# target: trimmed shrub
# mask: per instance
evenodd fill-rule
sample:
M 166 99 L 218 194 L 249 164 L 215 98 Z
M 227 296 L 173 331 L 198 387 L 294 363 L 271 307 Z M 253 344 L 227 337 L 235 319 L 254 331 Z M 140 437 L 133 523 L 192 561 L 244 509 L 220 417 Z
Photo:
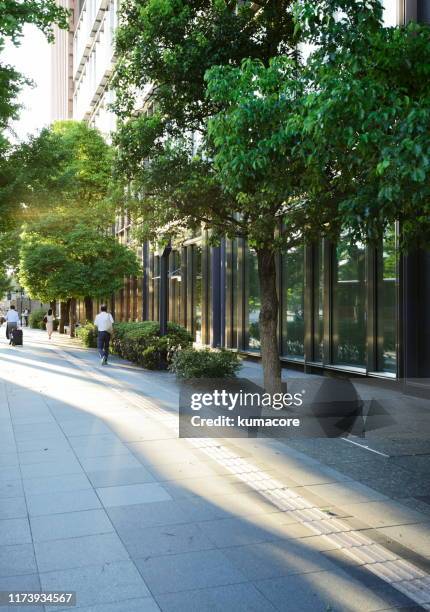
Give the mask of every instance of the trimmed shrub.
M 43 321 L 43 319 L 46 315 L 46 311 L 43 309 L 39 309 L 32 311 L 29 316 L 29 327 L 33 329 L 40 329 L 44 330 L 45 329 L 45 325 Z
M 199 350 L 191 347 L 176 353 L 169 368 L 179 379 L 208 378 L 235 378 L 241 364 L 238 354 L 224 349 L 214 350 L 207 348 Z
M 157 369 L 162 370 L 167 369 L 177 351 L 190 346 L 193 340 L 192 336 L 185 328 L 173 323 L 168 323 L 168 333 L 164 336 L 159 335 L 160 327 L 158 322 L 146 321 L 145 322 L 119 323 L 115 324 L 112 339 L 112 348 L 115 353 L 124 358 L 148 369 Z
M 97 329 L 95 325 L 91 323 L 87 323 L 83 325 L 76 328 L 76 335 L 80 340 L 85 347 L 90 348 L 97 348 Z

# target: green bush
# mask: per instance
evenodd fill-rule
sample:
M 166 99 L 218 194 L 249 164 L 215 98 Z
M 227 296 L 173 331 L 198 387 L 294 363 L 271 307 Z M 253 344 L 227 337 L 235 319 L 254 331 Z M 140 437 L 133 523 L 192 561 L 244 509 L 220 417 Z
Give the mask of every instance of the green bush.
M 236 353 L 224 349 L 218 350 L 207 349 L 197 350 L 193 348 L 187 348 L 176 353 L 169 368 L 179 379 L 206 378 L 235 378 L 240 366 L 240 359 Z
M 148 369 L 166 369 L 169 365 L 178 350 L 190 346 L 193 340 L 191 335 L 185 328 L 173 323 L 168 323 L 168 333 L 164 336 L 159 335 L 160 326 L 158 322 L 147 321 L 138 323 L 118 323 L 114 325 L 112 340 L 112 348 L 115 353 L 124 358 Z
M 46 315 L 46 311 L 43 309 L 39 309 L 32 311 L 29 316 L 29 327 L 33 329 L 45 329 L 45 325 L 43 321 L 43 319 Z
M 95 325 L 91 323 L 86 323 L 86 324 L 76 328 L 76 335 L 81 341 L 84 346 L 88 348 L 97 348 L 97 329 Z

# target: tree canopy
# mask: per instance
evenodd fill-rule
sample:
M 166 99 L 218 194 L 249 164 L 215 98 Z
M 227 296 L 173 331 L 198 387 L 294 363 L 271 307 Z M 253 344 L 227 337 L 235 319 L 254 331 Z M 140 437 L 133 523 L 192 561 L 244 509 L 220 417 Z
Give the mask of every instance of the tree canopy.
M 308 92 L 296 121 L 301 124 L 303 137 L 296 150 L 305 162 L 305 188 L 309 198 L 321 205 L 329 202 L 338 207 L 344 225 L 354 240 L 376 241 L 381 238 L 386 227 L 397 221 L 401 224 L 401 245 L 406 248 L 429 245 L 430 235 L 430 27 L 412 22 L 402 27 L 382 27 L 382 4 L 377 0 L 353 3 L 347 0 L 307 0 L 297 4 L 298 22 L 309 41 L 317 45 L 308 62 L 307 81 Z
M 20 243 L 19 262 L 19 279 L 30 295 L 45 301 L 100 297 L 107 297 L 122 287 L 124 276 L 137 274 L 139 269 L 135 252 L 118 242 L 112 232 L 115 210 L 109 198 L 109 187 L 112 158 L 111 148 L 104 140 L 100 133 L 83 122 L 61 121 L 54 124 L 16 149 L 14 159 L 17 169 L 15 176 L 15 195 L 21 204 L 23 227 Z
M 32 24 L 39 28 L 47 37 L 49 41 L 53 41 L 53 25 L 57 24 L 60 28 L 68 29 L 68 11 L 58 6 L 55 0 L 27 0 L 23 2 L 19 0 L 2 0 L 0 14 L 0 55 L 3 50 L 7 39 L 17 46 L 20 44 L 23 34 L 23 29 L 26 24 Z M 24 76 L 20 74 L 11 66 L 5 64 L 0 61 L 0 155 L 7 143 L 4 132 L 8 125 L 10 120 L 18 117 L 19 105 L 17 101 L 17 96 L 23 85 L 30 82 Z

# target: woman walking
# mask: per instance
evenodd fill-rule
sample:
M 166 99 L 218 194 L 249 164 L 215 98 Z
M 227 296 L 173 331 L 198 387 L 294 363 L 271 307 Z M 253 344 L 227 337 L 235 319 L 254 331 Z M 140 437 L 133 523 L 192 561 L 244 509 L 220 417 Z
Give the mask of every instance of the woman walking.
M 46 332 L 47 330 L 49 340 L 51 340 L 51 337 L 53 332 L 54 326 L 54 317 L 52 309 L 49 309 L 47 313 L 44 318 L 44 321 L 46 325 Z

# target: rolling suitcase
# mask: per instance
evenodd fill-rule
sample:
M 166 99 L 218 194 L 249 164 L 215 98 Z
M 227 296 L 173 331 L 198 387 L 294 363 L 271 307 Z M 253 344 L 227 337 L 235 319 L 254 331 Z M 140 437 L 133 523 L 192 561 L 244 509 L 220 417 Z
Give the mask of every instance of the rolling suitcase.
M 11 344 L 14 346 L 22 346 L 23 344 L 23 334 L 22 329 L 15 329 L 11 330 Z

